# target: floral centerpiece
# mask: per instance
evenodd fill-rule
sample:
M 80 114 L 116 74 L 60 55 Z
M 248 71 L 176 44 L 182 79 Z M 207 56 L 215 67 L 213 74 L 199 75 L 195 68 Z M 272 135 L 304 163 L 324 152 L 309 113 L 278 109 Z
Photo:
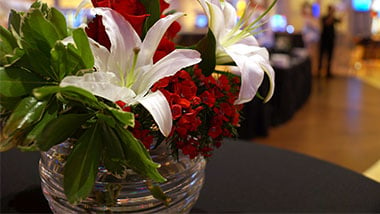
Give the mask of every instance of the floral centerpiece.
M 173 41 L 181 26 L 175 21 L 186 14 L 179 12 L 167 11 L 169 4 L 163 0 L 92 0 L 92 13 L 96 15 L 90 22 L 76 29 L 68 28 L 64 17 L 58 10 L 36 1 L 27 12 L 11 11 L 8 29 L 0 27 L 0 79 L 1 135 L 0 150 L 5 151 L 15 147 L 25 151 L 45 151 L 67 139 L 75 139 L 72 150 L 64 167 L 64 189 L 66 196 L 72 204 L 86 198 L 93 188 L 99 164 L 103 166 L 113 174 L 122 176 L 127 168 L 154 182 L 165 182 L 166 178 L 158 172 L 159 165 L 152 161 L 149 152 L 161 144 L 167 145 L 175 158 L 180 152 L 192 159 L 199 156 L 210 157 L 215 149 L 221 145 L 223 138 L 236 136 L 242 104 L 253 99 L 265 75 L 269 77 L 271 88 L 264 101 L 272 96 L 274 84 L 274 72 L 270 65 L 268 51 L 259 46 L 251 32 L 255 29 L 258 20 L 249 23 L 250 13 L 246 13 L 239 21 L 234 8 L 228 1 L 210 0 L 198 0 L 208 18 L 209 30 L 203 39 L 192 47 L 179 47 Z M 259 19 L 263 17 L 275 3 L 275 0 L 269 8 Z M 84 1 L 80 7 L 91 2 Z

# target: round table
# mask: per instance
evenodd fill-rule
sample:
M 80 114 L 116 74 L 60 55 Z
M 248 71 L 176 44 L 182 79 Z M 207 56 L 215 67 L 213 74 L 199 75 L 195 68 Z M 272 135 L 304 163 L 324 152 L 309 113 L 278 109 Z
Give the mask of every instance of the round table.
M 224 143 L 220 149 L 216 150 L 214 156 L 209 160 L 206 170 L 206 180 L 198 201 L 191 212 L 196 213 L 255 212 L 380 212 L 380 184 L 357 173 L 330 163 L 297 153 L 245 141 L 228 139 Z M 50 212 L 41 192 L 37 169 L 38 153 L 21 154 L 17 151 L 12 151 L 1 154 L 1 197 L 2 203 L 1 212 Z

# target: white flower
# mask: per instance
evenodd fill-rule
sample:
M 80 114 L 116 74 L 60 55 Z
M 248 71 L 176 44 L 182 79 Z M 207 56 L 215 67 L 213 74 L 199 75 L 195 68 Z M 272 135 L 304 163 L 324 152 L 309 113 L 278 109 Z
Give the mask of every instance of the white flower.
M 241 87 L 238 98 L 235 102 L 235 104 L 241 104 L 252 100 L 262 82 L 264 77 L 264 72 L 268 75 L 270 82 L 270 89 L 264 101 L 268 101 L 273 94 L 274 88 L 274 71 L 269 62 L 269 55 L 266 49 L 259 46 L 255 38 L 251 34 L 252 29 L 254 29 L 256 22 L 251 23 L 244 27 L 245 21 L 238 21 L 236 11 L 232 5 L 226 1 L 218 0 L 198 0 L 202 6 L 209 20 L 209 27 L 215 36 L 217 45 L 216 50 L 216 61 L 217 65 L 221 65 L 233 62 L 235 62 L 236 66 L 228 66 L 229 71 L 241 76 Z
M 86 74 L 82 76 L 69 76 L 64 78 L 59 86 L 76 86 L 87 90 L 98 96 L 114 102 L 121 100 L 129 105 L 140 103 L 149 111 L 158 125 L 163 135 L 168 136 L 172 127 L 172 116 L 170 107 L 166 98 L 160 91 L 152 92 L 149 89 L 161 78 L 173 75 L 181 69 L 195 64 L 201 61 L 199 52 L 192 50 L 175 50 L 154 64 L 153 63 L 153 56 L 164 34 L 168 28 L 175 20 L 184 15 L 183 13 L 175 13 L 159 20 L 149 29 L 143 42 L 131 25 L 118 13 L 108 8 L 94 8 L 95 13 L 102 16 L 102 20 L 111 43 L 110 51 L 105 47 L 90 39 L 91 48 L 94 55 L 96 72 Z

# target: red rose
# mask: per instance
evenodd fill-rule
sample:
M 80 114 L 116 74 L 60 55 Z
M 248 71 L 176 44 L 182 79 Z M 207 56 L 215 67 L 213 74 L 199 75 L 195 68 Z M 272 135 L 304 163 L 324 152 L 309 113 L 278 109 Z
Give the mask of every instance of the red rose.
M 159 46 L 158 46 L 153 58 L 154 63 L 158 61 L 167 55 L 171 52 L 175 50 L 175 44 L 167 38 L 163 37 L 161 41 L 160 42 Z
M 171 39 L 171 40 L 175 38 L 177 34 L 181 29 L 181 25 L 176 21 L 172 23 L 168 29 L 166 33 L 166 37 L 169 39 Z
M 105 28 L 101 21 L 101 16 L 96 16 L 90 23 L 89 21 L 87 28 L 85 29 L 88 36 L 96 41 L 100 44 L 109 49 L 110 49 L 111 45 L 110 41 L 105 31 Z
M 166 10 L 169 6 L 169 4 L 164 0 L 160 0 L 160 13 L 162 14 L 164 10 Z
M 143 34 L 142 33 L 142 28 L 146 17 L 149 16 L 146 12 L 144 5 L 138 0 L 92 0 L 94 7 L 108 7 L 120 13 L 127 21 L 131 23 L 131 24 L 139 35 Z

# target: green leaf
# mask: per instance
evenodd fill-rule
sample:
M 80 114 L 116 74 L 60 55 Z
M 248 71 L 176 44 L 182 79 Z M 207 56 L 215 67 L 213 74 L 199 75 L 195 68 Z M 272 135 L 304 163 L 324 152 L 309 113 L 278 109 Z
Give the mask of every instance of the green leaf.
M 150 156 L 145 148 L 141 142 L 133 136 L 131 132 L 121 127 L 117 127 L 116 132 L 120 139 L 123 150 L 125 155 L 126 161 L 127 166 L 131 168 L 136 172 L 143 176 L 145 176 L 158 182 L 163 182 L 167 180 L 159 174 L 158 169 L 160 165 L 153 162 Z
M 47 103 L 46 101 L 39 101 L 33 97 L 27 97 L 22 100 L 17 106 L 7 121 L 2 131 L 3 134 L 5 138 L 9 137 L 10 136 L 16 131 L 21 130 L 30 126 L 40 120 L 43 114 L 46 107 Z
M 17 146 L 18 142 L 15 138 L 11 137 L 5 139 L 3 138 L 1 138 L 0 143 L 0 152 L 4 152 L 9 150 Z
M 201 68 L 204 75 L 207 76 L 211 75 L 214 72 L 216 63 L 216 40 L 214 35 L 210 29 L 209 28 L 208 33 L 205 37 L 200 40 L 196 46 L 196 50 L 200 52 L 202 60 L 199 65 L 200 69 Z
M 33 94 L 36 98 L 41 100 L 46 99 L 57 93 L 61 91 L 63 89 L 59 86 L 42 86 L 44 87 L 36 88 L 33 90 Z
M 22 65 L 29 70 L 47 79 L 51 79 L 57 82 L 58 82 L 58 79 L 56 75 L 55 76 L 53 72 L 51 72 L 50 59 L 50 54 L 47 54 L 46 52 L 39 49 L 38 45 L 29 44 L 24 40 L 22 40 L 22 45 L 24 49 L 25 53 L 25 60 Z
M 35 140 L 38 147 L 41 151 L 46 151 L 55 145 L 62 142 L 68 138 L 73 136 L 73 135 L 86 121 L 90 119 L 92 115 L 88 114 L 65 114 L 67 115 L 62 115 L 52 120 L 46 124 L 42 132 L 37 136 Z
M 55 26 L 48 20 L 44 16 L 40 10 L 34 9 L 35 10 L 30 10 L 27 14 L 21 27 L 21 31 L 23 32 L 23 38 L 29 43 L 34 46 L 36 45 L 43 53 L 48 54 L 58 40 L 64 39 L 66 37 L 61 37 L 57 31 Z
M 149 190 L 153 196 L 154 197 L 162 202 L 168 207 L 170 202 L 173 200 L 165 194 L 159 185 L 153 184 L 151 182 L 147 182 L 147 186 Z
M 71 86 L 62 87 L 56 86 L 45 86 L 43 87 L 37 88 L 33 90 L 33 92 L 34 96 L 38 99 L 45 99 L 55 94 L 59 93 L 58 97 L 61 101 L 65 102 L 69 101 L 73 101 L 84 104 L 99 109 L 103 108 L 103 106 L 97 99 L 94 95 L 86 90 L 77 87 Z
M 96 115 L 98 119 L 102 120 L 103 121 L 109 126 L 114 128 L 115 126 L 116 128 L 116 121 L 112 116 L 103 114 L 104 113 L 97 113 Z
M 44 130 L 51 121 L 57 118 L 57 114 L 59 110 L 59 107 L 56 102 L 53 102 L 53 103 L 49 105 L 41 120 L 40 120 L 26 136 L 22 144 L 22 147 L 18 147 L 22 150 L 26 151 L 26 150 L 30 151 L 34 151 L 39 149 L 36 143 L 36 140 L 39 135 L 44 134 Z M 34 143 L 33 145 L 31 144 Z
M 40 1 L 35 1 L 31 6 L 31 10 L 32 8 L 40 10 L 44 15 L 44 16 L 48 16 L 47 15 L 49 11 L 49 9 L 47 5 L 47 4 Z
M 151 27 L 160 19 L 160 4 L 159 0 L 140 0 L 140 1 L 144 6 L 146 10 L 146 13 L 150 15 L 146 18 L 143 28 L 143 33 L 144 37 L 145 35 L 150 28 Z
M 24 65 L 26 65 L 28 69 L 39 74 L 45 78 L 52 79 L 59 82 L 59 77 L 56 73 L 51 71 L 51 65 L 50 60 L 51 54 L 51 49 L 55 46 L 56 42 L 64 39 L 67 35 L 67 27 L 62 14 L 57 11 L 49 9 L 46 4 L 39 3 L 35 3 L 29 11 L 24 15 L 22 23 L 20 33 L 21 38 L 19 39 L 22 47 L 25 50 L 27 61 Z
M 57 42 L 51 52 L 51 63 L 55 76 L 55 80 L 59 82 L 66 76 L 71 75 L 76 75 L 78 71 L 86 67 L 83 63 L 79 54 L 79 51 L 75 48 L 73 44 L 64 45 L 62 42 Z
M 14 49 L 18 48 L 16 40 L 8 30 L 1 26 L 0 27 L 0 65 L 5 66 L 3 65 L 11 64 L 9 63 L 15 60 L 13 59 L 12 59 L 14 55 L 17 55 L 18 54 L 13 52 L 17 50 Z
M 21 97 L 4 97 L 0 96 L 0 105 L 4 108 L 8 110 L 12 111 L 16 108 L 18 104 L 22 99 Z
M 22 68 L 8 68 L 0 67 L 0 97 L 19 97 L 24 95 L 31 94 L 33 88 L 39 87 L 47 83 L 38 76 Z
M 120 141 L 114 129 L 109 126 L 105 123 L 104 122 L 100 122 L 102 135 L 102 140 L 104 147 L 103 160 L 105 168 L 114 174 L 121 175 L 124 173 L 125 167 L 124 161 L 125 159 L 122 146 Z
M 24 139 L 25 133 L 24 131 L 15 131 L 15 132 L 11 137 L 7 137 L 1 136 L 0 139 L 0 152 L 2 152 L 6 151 L 15 147 Z
M 21 23 L 23 19 L 24 12 L 18 12 L 14 10 L 11 10 L 9 17 L 8 24 L 8 29 L 13 29 L 15 33 L 20 34 Z
M 77 47 L 82 60 L 85 66 L 83 67 L 86 68 L 92 68 L 94 65 L 94 59 L 91 48 L 90 47 L 87 35 L 86 34 L 82 28 L 78 28 L 73 31 L 73 38 Z
M 61 12 L 54 8 L 51 8 L 48 16 L 48 20 L 51 21 L 51 22 L 56 29 L 57 34 L 58 32 L 59 37 L 64 38 L 68 36 L 66 19 L 65 18 L 63 14 Z
M 134 114 L 130 112 L 126 112 L 119 109 L 112 108 L 108 108 L 108 109 L 111 113 L 119 122 L 123 124 L 124 128 L 125 128 L 129 127 L 127 126 L 134 127 Z
M 78 140 L 71 153 L 68 157 L 66 164 L 64 168 L 64 191 L 70 203 L 75 203 L 80 201 L 88 196 L 92 189 L 95 181 L 99 163 L 103 148 L 102 139 L 101 133 L 97 124 L 96 124 L 84 132 L 82 136 Z

